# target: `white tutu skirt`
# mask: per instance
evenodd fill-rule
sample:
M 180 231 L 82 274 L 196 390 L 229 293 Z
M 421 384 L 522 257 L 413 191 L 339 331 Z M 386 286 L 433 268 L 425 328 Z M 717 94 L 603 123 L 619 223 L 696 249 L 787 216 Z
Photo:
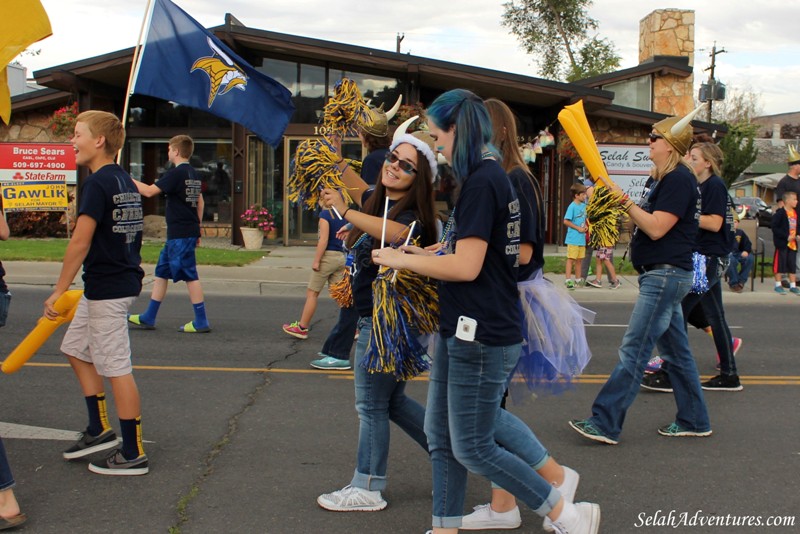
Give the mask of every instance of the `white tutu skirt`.
M 530 397 L 531 390 L 537 393 L 559 393 L 568 388 L 573 377 L 581 374 L 591 358 L 584 325 L 594 323 L 595 312 L 582 307 L 563 289 L 544 279 L 540 270 L 528 280 L 518 283 L 523 315 L 522 321 L 523 341 L 519 360 L 509 379 L 509 391 L 515 403 Z

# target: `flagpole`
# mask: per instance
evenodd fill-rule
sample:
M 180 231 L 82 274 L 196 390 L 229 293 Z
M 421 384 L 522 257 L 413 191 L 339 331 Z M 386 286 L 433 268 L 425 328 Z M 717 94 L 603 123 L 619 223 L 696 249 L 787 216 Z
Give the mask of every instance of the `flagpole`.
M 147 0 L 147 4 L 136 47 L 134 48 L 134 52 L 131 69 L 129 76 L 128 84 L 126 89 L 122 120 L 123 129 L 127 129 L 127 121 L 132 85 L 133 81 L 138 70 L 138 63 L 141 50 L 143 37 L 147 21 L 152 17 L 152 11 L 154 7 L 153 0 Z M 121 164 L 124 145 L 124 143 L 117 155 L 117 164 Z

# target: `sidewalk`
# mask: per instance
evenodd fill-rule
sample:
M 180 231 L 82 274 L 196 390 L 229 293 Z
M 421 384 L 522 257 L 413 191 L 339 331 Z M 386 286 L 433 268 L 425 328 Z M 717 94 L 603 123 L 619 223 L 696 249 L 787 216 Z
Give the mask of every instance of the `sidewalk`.
M 244 267 L 199 266 L 198 269 L 204 292 L 210 294 L 280 296 L 304 296 L 311 270 L 310 266 L 314 255 L 314 247 L 308 246 L 285 247 L 281 246 L 265 246 L 263 258 Z M 6 279 L 12 290 L 14 285 L 52 286 L 56 281 L 62 265 L 58 262 L 4 262 L 7 273 Z M 634 302 L 638 294 L 637 276 L 633 275 L 618 276 L 622 283 L 619 289 L 582 287 L 570 292 L 574 299 L 581 302 Z M 749 291 L 749 284 L 744 293 L 738 294 L 729 291 L 726 286 L 723 292 L 725 302 L 763 302 L 793 299 L 794 295 L 779 296 L 774 293 L 772 279 L 765 277 L 763 284 L 756 279 L 753 293 Z M 143 293 L 149 291 L 152 283 L 155 266 L 151 264 L 144 264 L 145 275 Z M 544 277 L 560 287 L 564 286 L 564 273 L 547 273 Z M 565 247 L 547 245 L 544 255 L 561 255 L 566 253 Z M 82 282 L 79 275 L 75 282 L 75 287 L 82 288 Z M 329 298 L 326 290 L 320 296 Z M 608 284 L 605 276 L 603 283 Z

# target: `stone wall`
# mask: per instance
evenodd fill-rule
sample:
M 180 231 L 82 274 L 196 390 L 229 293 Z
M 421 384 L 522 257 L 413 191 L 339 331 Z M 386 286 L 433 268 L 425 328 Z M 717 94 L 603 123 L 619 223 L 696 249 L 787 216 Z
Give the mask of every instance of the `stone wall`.
M 16 112 L 11 115 L 11 124 L 7 126 L 0 121 L 0 142 L 34 142 L 38 143 L 59 142 L 68 142 L 67 138 L 54 136 L 48 126 L 52 116 L 52 111 L 56 110 L 55 106 L 49 113 L 43 113 L 38 111 L 32 112 Z
M 692 10 L 669 9 L 659 9 L 649 14 L 640 21 L 639 62 L 642 63 L 656 56 L 677 56 L 688 57 L 690 66 L 694 65 L 694 34 L 695 14 Z M 669 74 L 654 76 L 653 99 L 653 111 L 669 115 L 684 116 L 694 108 L 694 98 L 693 75 L 684 78 Z

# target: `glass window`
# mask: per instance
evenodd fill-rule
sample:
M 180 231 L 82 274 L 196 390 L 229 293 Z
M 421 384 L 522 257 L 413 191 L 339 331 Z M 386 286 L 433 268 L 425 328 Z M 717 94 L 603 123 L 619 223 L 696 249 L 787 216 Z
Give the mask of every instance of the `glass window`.
M 330 82 L 329 95 L 332 95 L 333 87 L 337 81 L 344 77 L 351 79 L 356 83 L 364 98 L 372 100 L 371 104 L 376 106 L 384 103 L 384 110 L 390 109 L 395 103 L 398 97 L 405 93 L 405 85 L 402 80 L 395 78 L 385 77 L 373 74 L 368 74 L 335 69 L 331 69 L 331 77 Z
M 293 99 L 296 109 L 292 121 L 296 123 L 310 123 L 315 124 L 320 122 L 320 119 L 325 102 L 326 88 L 326 71 L 325 67 L 303 64 L 300 67 L 300 79 L 297 92 Z
M 614 97 L 613 104 L 648 111 L 652 111 L 652 101 L 651 76 L 642 76 L 636 78 L 602 86 L 602 89 L 614 92 Z
M 227 223 L 231 223 L 232 167 L 232 144 L 230 139 L 204 140 L 195 139 L 194 152 L 189 162 L 194 168 L 202 182 L 202 190 L 205 204 L 203 216 L 203 221 Z M 168 139 L 133 139 L 128 144 L 131 174 L 134 178 L 152 184 L 172 166 L 168 159 Z M 164 216 L 166 205 L 164 194 L 144 200 L 146 214 Z
M 256 69 L 280 83 L 290 91 L 292 95 L 297 95 L 297 90 L 298 70 L 299 66 L 296 62 L 292 62 L 268 58 L 264 58 L 263 64 Z
M 221 118 L 206 112 L 175 103 L 140 95 L 132 95 L 129 109 L 128 126 L 167 128 L 230 128 L 231 124 L 229 120 Z

